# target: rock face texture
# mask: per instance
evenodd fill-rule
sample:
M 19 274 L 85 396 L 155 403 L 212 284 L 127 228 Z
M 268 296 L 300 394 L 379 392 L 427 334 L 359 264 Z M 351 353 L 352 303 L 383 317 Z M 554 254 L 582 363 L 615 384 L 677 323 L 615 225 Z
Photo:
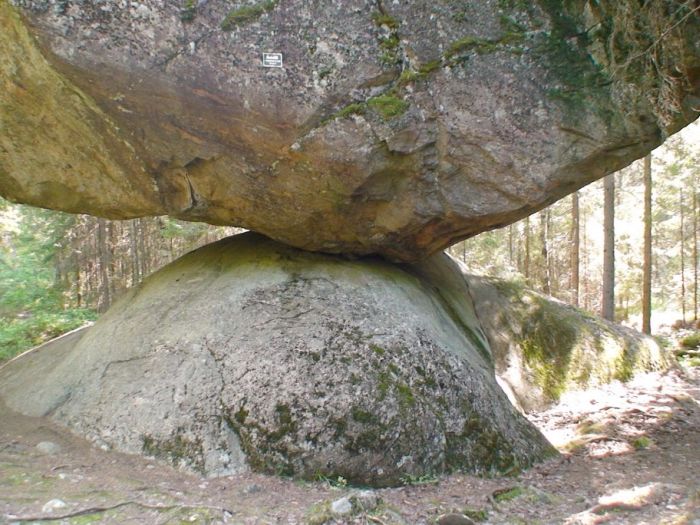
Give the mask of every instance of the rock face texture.
M 558 401 L 562 393 L 574 389 L 580 389 L 617 380 L 626 381 L 638 372 L 668 369 L 675 361 L 671 352 L 659 346 L 654 339 L 631 329 L 607 321 L 528 289 L 516 282 L 478 276 L 468 276 L 469 289 L 494 358 L 496 372 L 499 382 L 516 406 L 527 412 L 542 409 Z
M 396 260 L 416 260 L 478 232 L 512 222 L 647 153 L 667 136 L 697 117 L 700 98 L 700 17 L 695 3 L 618 1 L 523 2 L 518 0 L 301 2 L 297 0 L 92 2 L 32 0 L 0 0 L 0 195 L 25 203 L 116 218 L 165 213 L 188 220 L 243 226 L 306 250 L 382 255 Z M 263 52 L 283 53 L 283 67 L 262 67 Z
M 114 305 L 96 324 L 10 362 L 0 370 L 0 397 L 10 408 L 31 415 L 47 415 L 95 441 L 125 451 L 152 455 L 213 476 L 247 469 L 310 478 L 320 475 L 340 476 L 357 483 L 384 485 L 400 483 L 401 478 L 460 469 L 481 472 L 517 470 L 554 452 L 542 435 L 515 410 L 495 381 L 490 353 L 472 306 L 463 273 L 444 253 L 417 265 L 401 267 L 377 260 L 354 261 L 296 250 L 254 234 L 242 234 L 199 249 L 156 273 Z

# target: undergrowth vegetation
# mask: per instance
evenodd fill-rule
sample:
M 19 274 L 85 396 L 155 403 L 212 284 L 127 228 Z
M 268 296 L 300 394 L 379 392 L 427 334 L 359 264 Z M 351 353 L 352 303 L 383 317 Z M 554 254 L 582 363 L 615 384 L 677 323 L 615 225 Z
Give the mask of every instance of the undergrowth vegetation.
M 46 211 L 26 208 L 25 212 L 31 216 L 29 221 L 23 221 L 18 217 L 7 214 L 2 215 L 4 231 L 0 253 L 0 363 L 21 352 L 95 319 L 95 311 L 86 308 L 66 307 L 61 289 L 56 284 L 56 270 L 54 266 L 55 240 L 71 222 L 68 215 L 62 222 Z

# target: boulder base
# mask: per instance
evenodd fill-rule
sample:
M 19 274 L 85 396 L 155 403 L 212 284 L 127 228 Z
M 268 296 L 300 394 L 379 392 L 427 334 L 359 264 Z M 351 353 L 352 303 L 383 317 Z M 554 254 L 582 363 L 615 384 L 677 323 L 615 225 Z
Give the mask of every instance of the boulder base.
M 460 469 L 479 472 L 504 472 L 516 470 L 555 453 L 543 436 L 515 410 L 496 383 L 489 347 L 475 315 L 464 275 L 458 265 L 442 253 L 418 265 L 397 266 L 378 259 L 348 261 L 339 257 L 302 252 L 254 234 L 243 234 L 209 245 L 187 255 L 151 276 L 115 304 L 95 325 L 17 358 L 0 370 L 0 395 L 10 408 L 29 415 L 46 415 L 96 442 L 123 451 L 154 456 L 210 476 L 253 470 L 301 477 L 342 476 L 353 482 L 380 486 L 400 483 L 402 479 Z

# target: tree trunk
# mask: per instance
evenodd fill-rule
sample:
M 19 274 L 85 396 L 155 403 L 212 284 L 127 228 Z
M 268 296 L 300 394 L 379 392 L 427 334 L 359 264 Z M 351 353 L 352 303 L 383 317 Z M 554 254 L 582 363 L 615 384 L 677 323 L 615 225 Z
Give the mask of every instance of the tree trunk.
M 692 210 L 693 216 L 693 267 L 694 283 L 693 304 L 694 316 L 693 318 L 697 323 L 698 319 L 698 239 L 698 201 L 700 198 L 700 193 L 696 189 L 694 193 Z M 695 188 L 698 188 L 697 184 L 695 184 Z
M 140 264 L 139 249 L 137 225 L 137 219 L 132 219 L 129 223 L 130 228 L 129 232 L 131 249 L 131 268 L 132 286 L 140 282 Z
M 540 212 L 540 229 L 541 251 L 543 262 L 542 287 L 544 293 L 551 296 L 551 284 L 549 259 L 548 242 L 548 221 L 549 211 L 546 209 Z
M 137 221 L 138 229 L 138 235 L 137 239 L 139 244 L 140 264 L 139 273 L 142 279 L 148 274 L 148 270 L 147 266 L 148 262 L 148 255 L 146 247 L 147 225 L 146 219 L 140 217 Z
M 100 298 L 98 303 L 100 311 L 104 311 L 109 307 L 111 300 L 108 270 L 109 260 L 109 250 L 107 245 L 106 220 L 99 217 L 97 232 L 97 248 L 99 264 L 99 280 Z
M 570 238 L 571 252 L 570 284 L 571 296 L 571 301 L 574 306 L 579 306 L 580 270 L 580 224 L 579 193 L 575 191 L 572 195 L 571 230 Z
M 108 221 L 106 230 L 107 236 L 107 244 L 109 261 L 108 270 L 108 279 L 110 294 L 110 298 L 117 296 L 118 285 L 119 287 L 117 269 L 118 263 L 116 250 L 117 240 L 117 236 L 116 232 L 117 224 L 115 221 Z
M 83 304 L 82 299 L 82 294 L 81 271 L 81 265 L 80 258 L 76 252 L 75 259 L 75 278 L 76 300 L 76 304 L 77 308 L 82 308 Z
M 530 233 L 529 216 L 525 218 L 525 246 L 524 269 L 524 275 L 526 279 L 529 279 L 530 273 Z
M 651 294 L 652 272 L 652 186 L 651 153 L 644 158 L 644 235 L 643 258 L 643 275 L 642 298 L 642 332 L 646 334 L 651 334 Z
M 512 223 L 508 228 L 508 239 L 509 261 L 510 267 L 513 268 L 515 267 L 514 256 L 514 226 Z
M 604 255 L 603 274 L 602 303 L 601 314 L 604 319 L 614 321 L 614 287 L 615 283 L 614 248 L 614 213 L 615 205 L 614 201 L 615 191 L 615 184 L 614 173 L 604 178 Z
M 581 230 L 581 234 L 582 250 L 580 251 L 581 261 L 581 292 L 582 294 L 578 300 L 585 310 L 592 310 L 591 298 L 590 281 L 589 270 L 590 272 L 590 257 L 588 243 L 589 238 L 586 220 L 585 212 L 579 223 Z
M 681 300 L 682 320 L 684 324 L 686 321 L 686 293 L 685 270 L 685 232 L 684 201 L 683 187 L 679 188 L 680 229 L 680 261 L 681 267 L 680 271 L 681 283 Z

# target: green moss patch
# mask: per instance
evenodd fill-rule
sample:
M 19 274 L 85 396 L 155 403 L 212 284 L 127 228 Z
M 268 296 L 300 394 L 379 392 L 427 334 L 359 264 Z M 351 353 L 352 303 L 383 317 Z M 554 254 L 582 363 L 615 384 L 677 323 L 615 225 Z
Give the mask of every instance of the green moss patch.
M 492 280 L 492 284 L 508 302 L 503 304 L 504 315 L 498 326 L 509 332 L 509 338 L 520 348 L 523 360 L 532 374 L 535 384 L 541 388 L 543 396 L 547 401 L 557 401 L 563 392 L 573 387 L 581 388 L 614 380 L 627 381 L 638 371 L 665 368 L 670 362 L 662 349 L 658 349 L 653 341 L 571 306 L 556 301 L 526 289 L 522 283 L 499 280 Z
M 456 59 L 461 56 L 472 52 L 480 54 L 488 54 L 503 50 L 507 50 L 510 52 L 520 52 L 520 45 L 525 41 L 525 37 L 524 33 L 518 32 L 507 32 L 497 39 L 486 39 L 470 36 L 466 36 L 451 43 L 443 57 L 446 63 L 454 64 Z
M 396 19 L 389 15 L 385 13 L 379 12 L 375 12 L 372 17 L 374 23 L 378 26 L 386 26 L 391 29 L 396 29 L 399 27 L 399 23 Z
M 521 486 L 517 486 L 509 488 L 498 490 L 493 493 L 493 497 L 494 501 L 499 502 L 504 502 L 513 500 L 524 495 L 525 491 Z
M 633 440 L 632 445 L 635 449 L 639 450 L 647 448 L 651 446 L 652 444 L 652 440 L 645 436 L 641 436 Z
M 189 22 L 193 21 L 196 16 L 197 7 L 196 0 L 185 0 L 180 10 L 180 17 L 181 21 L 185 22 Z
M 458 54 L 465 53 L 472 50 L 476 50 L 480 52 L 494 52 L 497 48 L 497 41 L 480 39 L 473 37 L 464 37 L 451 44 L 448 50 L 445 54 L 446 58 L 450 58 Z
M 253 5 L 240 7 L 230 11 L 222 22 L 221 25 L 221 29 L 225 31 L 230 31 L 239 26 L 247 24 L 256 20 L 266 13 L 272 11 L 276 6 L 279 0 L 269 0 Z
M 700 332 L 696 332 L 681 339 L 680 344 L 683 348 L 690 349 L 696 349 L 700 348 Z
M 392 94 L 384 94 L 368 99 L 366 102 L 354 103 L 347 105 L 326 119 L 326 121 L 345 118 L 355 115 L 366 114 L 368 110 L 371 110 L 385 120 L 389 120 L 404 114 L 410 105 L 405 101 Z
M 96 512 L 98 513 L 87 514 L 71 517 L 69 521 L 70 525 L 85 525 L 102 522 L 105 518 L 105 514 L 100 512 Z
M 381 115 L 386 120 L 399 116 L 407 110 L 409 106 L 407 102 L 393 95 L 382 95 L 369 99 L 367 103 L 369 107 Z
M 365 424 L 374 424 L 378 423 L 378 418 L 373 414 L 358 407 L 353 407 L 351 414 L 354 421 Z
M 482 522 L 488 520 L 488 511 L 484 509 L 477 509 L 468 507 L 461 510 L 461 513 L 476 522 Z
M 171 438 L 164 440 L 159 440 L 147 435 L 143 436 L 142 441 L 142 450 L 145 455 L 168 461 L 170 463 L 175 465 L 182 464 L 187 464 L 196 471 L 204 473 L 203 450 L 202 443 L 198 440 L 191 440 L 179 434 Z
M 458 470 L 468 464 L 474 472 L 483 473 L 509 474 L 518 472 L 521 466 L 513 451 L 512 447 L 502 435 L 491 428 L 488 422 L 481 419 L 476 414 L 472 414 L 464 423 L 461 433 L 446 433 L 445 461 L 448 472 Z
M 275 407 L 275 416 L 276 424 L 265 426 L 250 416 L 248 411 L 243 407 L 234 413 L 232 417 L 223 417 L 224 421 L 228 426 L 239 438 L 241 446 L 249 464 L 253 470 L 284 476 L 293 476 L 295 473 L 294 460 L 299 453 L 289 450 L 286 443 L 290 435 L 295 435 L 298 431 L 299 426 L 288 404 L 279 403 Z
M 520 343 L 526 363 L 533 369 L 537 383 L 549 398 L 558 399 L 565 389 L 567 378 L 566 372 L 578 337 L 575 321 L 570 318 L 568 312 L 549 304 L 546 300 L 536 301 L 530 315 L 523 326 L 522 338 Z
M 346 106 L 340 110 L 335 114 L 333 118 L 346 118 L 352 115 L 359 114 L 363 114 L 366 109 L 366 105 L 363 103 L 354 103 Z
M 385 349 L 377 345 L 370 345 L 370 349 L 376 354 L 379 356 L 381 356 L 385 354 Z

